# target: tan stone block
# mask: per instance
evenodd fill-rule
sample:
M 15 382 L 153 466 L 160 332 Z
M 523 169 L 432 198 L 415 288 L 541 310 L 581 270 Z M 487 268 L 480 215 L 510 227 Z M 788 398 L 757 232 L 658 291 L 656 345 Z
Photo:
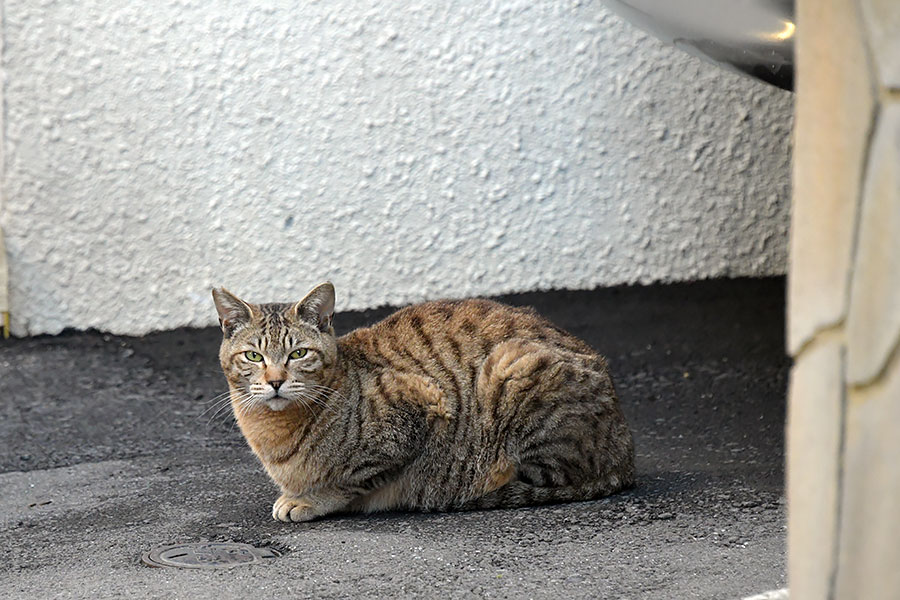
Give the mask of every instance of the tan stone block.
M 862 39 L 857 7 L 849 0 L 820 1 L 806 0 L 798 3 L 797 86 L 795 113 L 792 221 L 790 251 L 788 348 L 792 355 L 819 330 L 841 321 L 845 315 L 852 244 L 862 170 L 861 165 L 876 100 L 874 83 L 867 69 L 868 61 Z
M 861 4 L 865 25 L 869 32 L 869 46 L 875 62 L 879 80 L 886 87 L 900 90 L 900 3 L 896 0 L 862 0 Z
M 851 384 L 860 384 L 874 379 L 884 367 L 891 352 L 900 341 L 900 104 L 885 106 L 880 116 L 870 155 L 863 196 L 847 326 L 848 342 L 848 379 Z
M 827 340 L 817 340 L 798 357 L 792 372 L 789 396 L 787 461 L 789 521 L 788 534 L 788 568 L 792 598 L 803 599 L 827 598 L 836 545 L 838 484 L 837 475 L 839 470 L 843 387 L 841 343 L 836 335 Z
M 900 362 L 892 361 L 892 370 L 883 381 L 862 391 L 851 389 L 847 414 L 846 441 L 839 558 L 836 598 L 876 600 L 900 598 L 900 435 L 897 428 L 900 423 Z

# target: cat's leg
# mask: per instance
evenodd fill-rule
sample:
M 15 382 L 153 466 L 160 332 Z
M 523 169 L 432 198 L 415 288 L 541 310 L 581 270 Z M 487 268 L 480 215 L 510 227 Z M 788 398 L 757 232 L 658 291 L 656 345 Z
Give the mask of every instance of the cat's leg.
M 354 498 L 354 494 L 334 488 L 315 491 L 298 497 L 287 494 L 283 494 L 274 502 L 272 515 L 274 519 L 284 522 L 304 522 L 339 511 L 346 508 Z
M 611 494 L 634 484 L 634 454 L 632 436 L 614 394 L 610 396 L 605 373 L 599 374 L 586 369 L 584 365 L 564 363 L 557 372 L 552 386 L 541 401 L 542 406 L 517 424 L 513 440 L 520 462 L 519 479 L 537 488 L 566 488 L 570 491 L 557 492 L 558 500 L 585 500 Z M 541 491 L 535 496 L 538 502 L 552 501 L 553 494 Z
M 503 487 L 515 480 L 518 474 L 516 465 L 505 456 L 500 456 L 490 467 L 484 478 L 481 494 L 487 494 Z
M 295 521 L 296 522 L 306 521 L 312 519 L 312 504 L 303 499 L 286 494 L 282 494 L 275 502 L 273 506 L 272 513 L 273 518 L 280 521 L 287 522 Z
M 486 494 L 483 500 L 473 500 L 474 506 L 519 506 L 526 504 L 595 498 L 612 493 L 632 484 L 634 479 L 632 441 L 604 363 L 599 357 L 577 355 L 525 340 L 511 340 L 498 345 L 483 365 L 478 382 L 478 392 L 487 416 L 486 427 L 500 448 L 504 449 L 516 467 L 516 477 L 506 485 Z
M 527 340 L 512 339 L 498 345 L 482 364 L 476 381 L 475 398 L 483 422 L 478 424 L 484 430 L 482 455 L 490 457 L 479 471 L 483 474 L 471 483 L 468 498 L 478 497 L 490 494 L 518 479 L 519 461 L 508 441 L 511 430 L 516 423 L 518 410 L 528 403 L 519 401 L 536 393 L 541 387 L 541 379 L 554 361 L 554 357 L 540 346 Z
M 375 492 L 384 489 L 403 490 L 403 485 L 396 485 L 405 468 L 419 456 L 432 422 L 450 418 L 440 388 L 423 378 L 394 373 L 381 374 L 374 387 L 379 393 L 364 397 L 365 407 L 359 414 L 342 424 L 350 434 L 340 435 L 340 441 L 318 456 L 322 483 L 311 490 L 293 493 L 289 489 L 273 504 L 273 518 L 282 521 L 308 521 L 331 513 L 348 510 L 372 510 L 399 507 L 403 494 L 393 494 L 398 499 L 388 502 L 384 493 L 375 507 L 365 500 Z

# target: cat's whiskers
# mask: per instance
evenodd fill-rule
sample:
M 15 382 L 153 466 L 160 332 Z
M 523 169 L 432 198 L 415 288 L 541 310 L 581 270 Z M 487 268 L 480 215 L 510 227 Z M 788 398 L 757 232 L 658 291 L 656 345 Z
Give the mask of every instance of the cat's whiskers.
M 209 413 L 215 414 L 223 406 L 224 402 L 223 400 L 219 400 L 214 404 L 208 407 L 201 413 L 197 415 L 198 419 L 203 417 Z
M 229 391 L 223 397 L 218 399 L 215 403 L 198 416 L 199 418 L 213 410 L 213 412 L 206 422 L 208 427 L 214 420 L 227 413 L 228 409 L 231 407 L 232 401 L 241 402 L 250 395 L 249 392 L 240 392 L 236 393 Z
M 322 385 L 318 384 L 305 384 L 310 388 L 317 389 L 323 391 L 332 393 L 338 395 L 342 399 L 346 401 L 347 399 L 345 395 L 337 389 Z
M 329 411 L 333 411 L 333 407 L 328 406 L 326 399 L 320 397 L 316 394 L 306 389 L 307 385 L 295 381 L 293 384 L 289 384 L 282 392 L 285 398 L 311 411 L 313 410 L 313 405 Z
M 227 409 L 227 407 L 222 407 L 207 420 L 207 427 L 211 426 L 213 422 L 221 417 L 226 417 L 231 414 Z
M 312 409 L 306 402 L 303 397 L 299 396 L 298 396 L 292 400 L 297 404 L 298 404 L 311 411 Z
M 331 407 L 321 399 L 301 392 L 297 392 L 297 397 L 308 409 L 312 410 L 312 407 L 306 402 L 307 400 L 313 404 L 320 407 L 325 411 L 329 411 L 334 412 L 334 409 Z
M 311 384 L 304 384 L 298 392 L 303 394 L 308 398 L 323 407 L 329 408 L 336 412 L 335 408 L 330 401 L 336 396 L 338 400 L 342 400 L 346 403 L 346 398 L 338 391 L 328 387 Z
M 229 394 L 229 396 L 221 397 L 211 402 L 209 406 L 201 413 L 197 416 L 200 418 L 207 414 L 211 412 L 214 414 L 218 413 L 223 407 L 231 406 L 232 398 Z
M 329 399 L 333 396 L 335 396 L 340 400 L 344 402 L 348 402 L 347 397 L 341 392 L 333 388 L 326 386 L 315 384 L 305 384 L 305 391 L 310 391 Z
M 230 408 L 233 402 L 239 403 L 243 400 L 245 396 L 243 395 L 233 397 L 225 398 L 219 401 L 217 405 L 218 407 L 215 412 L 217 414 L 224 410 L 226 410 Z
M 246 409 L 251 409 L 260 404 L 261 402 L 260 397 L 257 393 L 250 392 L 245 396 L 236 401 L 236 403 Z
M 208 407 L 197 417 L 201 417 L 211 411 L 216 411 L 224 405 L 229 405 L 232 399 L 231 394 L 233 393 L 229 391 L 227 394 L 218 396 L 214 399 L 208 402 L 212 405 Z
M 205 400 L 204 403 L 210 403 L 218 401 L 224 398 L 229 397 L 233 394 L 232 390 L 229 390 L 215 395 L 210 398 Z

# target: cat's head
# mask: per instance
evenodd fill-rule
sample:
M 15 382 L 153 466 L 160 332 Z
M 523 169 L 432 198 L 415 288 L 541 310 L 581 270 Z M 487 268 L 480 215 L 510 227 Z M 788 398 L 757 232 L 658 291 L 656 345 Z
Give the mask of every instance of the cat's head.
M 330 368 L 335 364 L 337 357 L 337 346 L 332 325 L 335 294 L 333 284 L 326 282 L 317 286 L 302 300 L 294 304 L 286 303 L 249 304 L 223 288 L 214 289 L 212 293 L 223 333 L 223 339 L 220 349 L 220 363 L 233 391 L 234 399 L 247 407 L 266 406 L 273 410 L 281 410 L 293 404 L 309 406 L 319 403 L 325 394 L 322 386 L 328 384 Z

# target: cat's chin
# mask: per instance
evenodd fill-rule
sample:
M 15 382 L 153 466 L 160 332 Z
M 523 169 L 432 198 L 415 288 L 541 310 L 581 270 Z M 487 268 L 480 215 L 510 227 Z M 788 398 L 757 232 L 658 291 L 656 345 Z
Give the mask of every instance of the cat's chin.
M 281 397 L 274 397 L 270 399 L 265 401 L 266 406 L 274 411 L 280 411 L 288 407 L 291 403 L 291 401 L 285 398 Z

